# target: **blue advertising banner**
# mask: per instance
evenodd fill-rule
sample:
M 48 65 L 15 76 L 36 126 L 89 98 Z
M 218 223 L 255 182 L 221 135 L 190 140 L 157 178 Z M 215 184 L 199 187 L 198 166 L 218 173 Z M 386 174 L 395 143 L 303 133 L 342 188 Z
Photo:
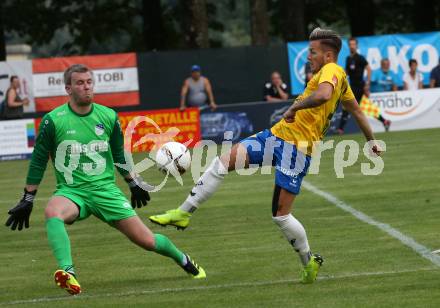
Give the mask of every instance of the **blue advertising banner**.
M 425 85 L 429 84 L 429 75 L 431 70 L 439 63 L 440 47 L 440 32 L 430 32 L 428 33 L 400 34 L 357 37 L 358 41 L 359 53 L 363 55 L 368 61 L 373 72 L 380 69 L 380 62 L 382 58 L 388 58 L 390 61 L 390 68 L 398 77 L 398 87 L 403 85 L 402 78 L 404 73 L 409 71 L 408 61 L 413 58 L 418 61 L 418 71 L 423 74 L 423 81 Z M 301 94 L 304 88 L 305 72 L 305 65 L 307 61 L 308 42 L 293 42 L 287 44 L 292 94 Z M 345 68 L 345 62 L 349 52 L 347 41 L 345 38 L 339 57 L 338 64 Z

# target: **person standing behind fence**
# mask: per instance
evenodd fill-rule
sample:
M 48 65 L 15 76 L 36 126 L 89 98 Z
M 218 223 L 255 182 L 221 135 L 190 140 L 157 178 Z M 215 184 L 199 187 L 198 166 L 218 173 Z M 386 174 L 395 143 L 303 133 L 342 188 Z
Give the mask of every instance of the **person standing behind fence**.
M 433 88 L 440 87 L 440 57 L 439 59 L 439 64 L 433 68 L 430 74 L 430 88 Z
M 201 67 L 198 65 L 193 65 L 191 68 L 191 76 L 184 81 L 181 91 L 180 108 L 182 111 L 187 107 L 198 107 L 202 108 L 208 105 L 212 110 L 216 110 L 217 106 L 215 102 L 211 84 L 209 80 L 204 76 L 201 75 Z
M 264 91 L 263 95 L 265 100 L 269 102 L 273 102 L 282 101 L 288 100 L 289 97 L 287 85 L 283 82 L 282 78 L 279 72 L 275 71 L 271 74 L 271 81 L 266 83 L 264 87 Z
M 418 62 L 414 59 L 410 59 L 409 62 L 409 72 L 406 72 L 403 76 L 403 82 L 404 86 L 403 89 L 406 90 L 414 90 L 423 89 L 423 76 L 419 71 L 418 73 L 417 68 Z
M 346 64 L 345 68 L 346 72 L 349 77 L 350 86 L 357 101 L 359 103 L 364 93 L 364 87 L 369 87 L 371 76 L 371 69 L 369 65 L 367 60 L 361 55 L 357 51 L 358 47 L 358 43 L 356 38 L 352 37 L 348 41 L 349 45 L 350 55 L 346 57 Z M 344 109 L 343 109 L 338 131 L 339 134 L 343 134 L 345 125 L 348 119 L 349 113 Z M 367 79 L 365 83 L 364 79 L 364 74 L 365 70 L 367 73 Z
M 381 61 L 381 69 L 376 71 L 372 74 L 371 81 L 371 92 L 378 92 L 397 91 L 397 77 L 390 69 L 390 62 L 388 58 L 383 58 Z
M 19 119 L 23 117 L 23 106 L 29 104 L 29 100 L 26 98 L 22 99 L 18 93 L 20 89 L 20 81 L 18 77 L 14 75 L 10 77 L 10 87 L 7 89 L 5 97 L 4 104 L 2 112 L 2 119 Z

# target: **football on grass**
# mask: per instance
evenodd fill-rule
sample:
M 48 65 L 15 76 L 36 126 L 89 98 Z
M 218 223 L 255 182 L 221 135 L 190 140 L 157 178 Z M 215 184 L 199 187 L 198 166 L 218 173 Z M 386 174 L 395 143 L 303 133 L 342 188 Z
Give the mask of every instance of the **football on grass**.
M 166 174 L 166 173 L 177 174 L 182 174 L 186 172 L 189 168 L 191 163 L 191 156 L 188 148 L 184 145 L 178 142 L 168 142 L 161 146 L 156 155 L 156 164 L 159 170 Z

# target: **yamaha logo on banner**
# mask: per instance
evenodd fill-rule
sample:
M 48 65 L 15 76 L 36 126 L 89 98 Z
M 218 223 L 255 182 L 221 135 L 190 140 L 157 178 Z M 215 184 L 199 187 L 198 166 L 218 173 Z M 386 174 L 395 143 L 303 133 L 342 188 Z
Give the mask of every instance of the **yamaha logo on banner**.
M 404 34 L 386 35 L 359 37 L 358 40 L 359 53 L 363 55 L 368 61 L 373 72 L 380 69 L 380 61 L 384 58 L 389 58 L 391 71 L 397 74 L 398 78 L 398 86 L 402 86 L 402 78 L 404 73 L 409 71 L 408 60 L 415 59 L 418 63 L 418 71 L 423 74 L 425 84 L 429 84 L 429 75 L 431 70 L 438 64 L 440 52 L 440 32 L 432 32 L 430 33 Z M 305 66 L 307 60 L 308 42 L 300 42 L 288 43 L 288 52 L 290 71 L 292 94 L 301 94 L 304 88 Z M 349 54 L 347 39 L 344 39 L 341 51 L 339 55 L 338 64 L 345 68 L 345 64 L 346 58 Z

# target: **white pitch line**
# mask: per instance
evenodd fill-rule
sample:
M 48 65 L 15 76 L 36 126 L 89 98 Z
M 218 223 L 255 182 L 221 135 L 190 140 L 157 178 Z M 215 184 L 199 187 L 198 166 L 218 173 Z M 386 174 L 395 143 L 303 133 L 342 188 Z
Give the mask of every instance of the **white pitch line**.
M 355 209 L 346 203 L 329 193 L 321 190 L 307 181 L 303 181 L 303 187 L 313 193 L 322 197 L 339 208 L 351 214 L 361 221 L 376 227 L 391 236 L 398 240 L 406 246 L 412 249 L 420 255 L 430 261 L 435 265 L 440 267 L 440 256 L 433 254 L 430 249 L 423 245 L 417 242 L 412 238 L 404 234 L 398 230 L 389 225 L 376 220 L 360 211 Z
M 29 304 L 46 302 L 63 301 L 69 300 L 76 301 L 86 299 L 120 297 L 155 294 L 196 291 L 205 291 L 221 289 L 254 287 L 276 285 L 290 283 L 299 283 L 299 279 L 286 279 L 282 280 L 268 281 L 246 282 L 214 285 L 174 288 L 154 289 L 149 290 L 131 291 L 115 293 L 89 294 L 83 294 L 76 296 L 68 296 L 45 297 L 23 300 L 19 300 L 4 302 L 0 302 L 0 306 L 7 305 Z M 425 271 L 435 271 L 439 268 L 429 267 L 431 268 L 409 269 L 407 270 L 391 271 L 365 272 L 351 273 L 335 276 L 326 276 L 318 277 L 319 281 L 333 280 L 362 277 L 376 276 L 395 275 L 405 273 L 411 273 Z

